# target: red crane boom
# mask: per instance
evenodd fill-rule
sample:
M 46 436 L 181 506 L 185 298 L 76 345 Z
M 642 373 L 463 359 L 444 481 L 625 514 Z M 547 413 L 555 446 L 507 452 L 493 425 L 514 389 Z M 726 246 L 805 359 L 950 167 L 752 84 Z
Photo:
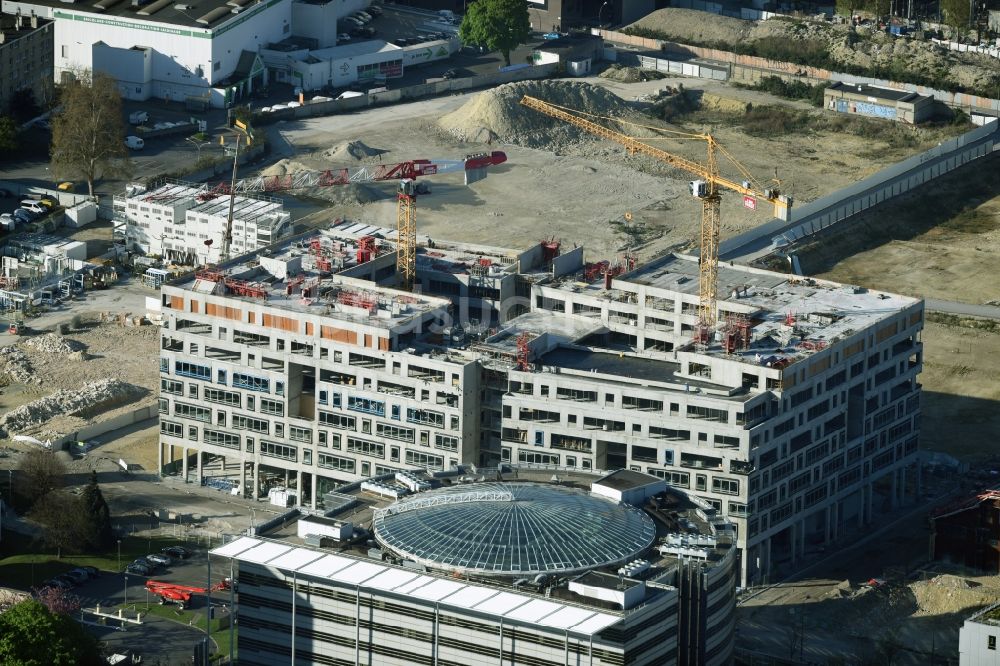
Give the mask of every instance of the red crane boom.
M 201 587 L 183 585 L 153 580 L 147 580 L 145 584 L 146 589 L 151 593 L 158 596 L 161 604 L 176 603 L 183 610 L 190 601 L 192 596 L 196 594 L 207 594 L 209 589 Z M 228 577 L 210 588 L 212 592 L 230 589 L 232 582 Z

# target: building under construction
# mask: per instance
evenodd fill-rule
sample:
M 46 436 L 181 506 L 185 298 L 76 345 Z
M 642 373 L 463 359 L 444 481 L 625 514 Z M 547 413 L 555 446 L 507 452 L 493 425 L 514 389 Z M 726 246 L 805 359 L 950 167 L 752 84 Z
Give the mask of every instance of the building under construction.
M 261 252 L 162 286 L 161 460 L 169 469 L 204 477 L 222 473 L 257 493 L 275 478 L 296 491 L 297 502 L 315 508 L 336 485 L 402 469 L 450 470 L 462 464 L 488 468 L 529 464 L 561 469 L 643 471 L 702 498 L 736 525 L 742 581 L 747 585 L 797 563 L 804 554 L 863 526 L 919 493 L 917 456 L 922 355 L 922 300 L 746 267 L 721 265 L 718 270 L 718 327 L 701 326 L 697 260 L 671 255 L 640 263 L 632 255 L 588 263 L 581 247 L 565 252 L 552 240 L 521 252 L 424 242 L 417 255 L 414 292 L 397 290 L 395 249 L 386 230 L 342 225 L 284 241 Z
M 993 574 L 1000 573 L 1000 496 L 1000 490 L 993 489 L 978 493 L 935 511 L 931 517 L 931 553 L 932 559 L 956 563 Z
M 164 261 L 185 265 L 204 265 L 219 261 L 223 251 L 223 240 L 232 210 L 230 255 L 235 256 L 255 251 L 275 242 L 291 229 L 291 217 L 279 200 L 257 194 L 241 194 L 231 197 L 207 186 L 168 181 L 150 190 L 132 184 L 124 194 L 114 196 L 115 221 L 125 226 L 124 238 L 127 250 L 143 254 L 162 257 Z

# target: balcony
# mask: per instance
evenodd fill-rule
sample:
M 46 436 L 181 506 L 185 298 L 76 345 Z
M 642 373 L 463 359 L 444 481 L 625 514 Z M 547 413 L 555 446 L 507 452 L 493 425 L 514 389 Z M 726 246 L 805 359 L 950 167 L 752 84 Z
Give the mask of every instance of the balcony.
M 556 434 L 551 435 L 551 449 L 591 453 L 592 451 L 592 442 L 588 439 L 584 439 Z
M 685 453 L 681 453 L 680 466 L 688 468 L 711 470 L 723 470 L 723 459 L 714 457 Z
M 743 475 L 750 475 L 755 469 L 754 464 L 744 461 L 735 461 L 731 460 L 729 463 L 729 473 Z

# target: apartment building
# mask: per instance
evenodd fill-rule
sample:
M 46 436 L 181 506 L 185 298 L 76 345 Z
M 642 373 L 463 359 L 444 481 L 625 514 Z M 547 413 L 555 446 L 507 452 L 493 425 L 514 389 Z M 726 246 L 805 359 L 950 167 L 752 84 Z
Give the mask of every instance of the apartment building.
M 188 265 L 204 265 L 219 261 L 231 203 L 233 211 L 230 256 L 236 256 L 255 251 L 275 242 L 291 228 L 291 217 L 279 200 L 263 196 L 238 195 L 234 197 L 209 190 L 207 185 L 193 185 L 177 182 L 167 182 L 148 191 L 142 186 L 130 186 L 128 193 L 115 196 L 115 215 L 124 224 L 126 247 L 135 252 L 163 257 L 166 261 Z
M 49 101 L 52 90 L 53 56 L 53 23 L 34 14 L 8 13 L 0 13 L 0 114 L 7 114 L 14 92 L 30 88 L 38 105 L 43 105 Z
M 231 559 L 239 577 L 239 659 L 244 664 L 302 663 L 399 665 L 430 664 L 473 666 L 512 663 L 546 666 L 577 664 L 645 666 L 679 664 L 718 666 L 731 663 L 735 630 L 735 556 L 729 523 L 654 477 L 625 470 L 606 477 L 570 473 L 557 485 L 525 480 L 467 484 L 431 479 L 435 487 L 387 504 L 351 488 L 351 519 L 366 524 L 374 518 L 377 547 L 367 546 L 368 533 L 339 539 L 337 551 L 254 537 L 244 537 L 211 551 L 214 557 Z M 642 509 L 587 490 L 604 485 L 644 489 L 638 504 L 660 515 L 656 521 Z M 698 546 L 692 533 L 666 535 L 668 521 L 687 521 L 687 515 L 697 522 Z M 622 560 L 622 541 L 639 546 L 644 559 Z M 659 546 L 650 541 L 659 534 L 669 543 Z M 422 548 L 428 539 L 437 543 L 429 552 Z M 475 520 L 489 515 L 491 525 Z
M 394 289 L 394 254 L 387 242 L 339 237 L 335 230 L 275 246 L 249 262 L 225 264 L 217 273 L 164 286 L 162 457 L 186 475 L 193 452 L 199 481 L 206 455 L 237 458 L 241 482 L 287 481 L 313 506 L 327 487 L 400 468 L 448 469 L 458 466 L 550 465 L 553 469 L 640 470 L 696 494 L 735 524 L 743 585 L 762 580 L 778 569 L 792 567 L 811 549 L 831 543 L 846 531 L 857 530 L 919 493 L 918 441 L 923 303 L 916 299 L 739 266 L 720 266 L 720 327 L 706 336 L 698 335 L 698 266 L 692 259 L 670 255 L 638 266 L 628 257 L 618 263 L 585 263 L 581 248 L 563 254 L 551 244 L 501 256 L 439 246 L 418 253 L 418 278 L 424 293 L 407 294 Z M 490 289 L 472 291 L 487 264 Z M 455 326 L 455 316 L 474 311 L 480 317 Z

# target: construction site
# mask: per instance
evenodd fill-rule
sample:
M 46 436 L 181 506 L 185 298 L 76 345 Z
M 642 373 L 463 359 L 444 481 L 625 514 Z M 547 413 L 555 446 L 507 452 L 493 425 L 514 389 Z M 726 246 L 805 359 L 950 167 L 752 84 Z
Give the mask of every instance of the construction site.
M 305 454 L 305 433 L 294 446 L 276 436 L 221 472 L 249 487 L 280 476 L 314 505 L 332 486 L 397 465 L 536 463 L 610 469 L 632 465 L 703 494 L 739 525 L 744 585 L 768 584 L 886 517 L 906 512 L 908 527 L 823 568 L 807 584 L 763 594 L 738 610 L 741 632 L 784 625 L 772 643 L 746 646 L 761 653 L 878 663 L 891 648 L 903 664 L 956 653 L 959 616 L 1000 596 L 991 579 L 928 561 L 924 500 L 948 493 L 954 477 L 927 478 L 915 464 L 917 446 L 980 462 L 997 429 L 1000 329 L 971 319 L 923 313 L 922 296 L 984 305 L 1000 298 L 984 274 L 994 264 L 1000 213 L 994 154 L 786 251 L 766 267 L 786 267 L 793 251 L 813 280 L 718 262 L 719 243 L 776 219 L 795 219 L 796 209 L 970 129 L 946 121 L 914 128 L 840 115 L 754 91 L 693 79 L 618 76 L 529 82 L 331 118 L 315 118 L 268 128 L 276 163 L 239 181 L 235 193 L 249 205 L 274 205 L 266 213 L 297 231 L 272 253 L 215 223 L 210 237 L 179 235 L 173 258 L 195 264 L 251 252 L 254 258 L 199 272 L 161 295 L 137 282 L 67 297 L 64 310 L 39 302 L 49 334 L 10 337 L 1 352 L 3 433 L 51 441 L 70 438 L 97 422 L 157 408 L 171 415 L 129 443 L 130 460 L 202 483 L 234 445 L 220 434 L 185 443 L 187 411 L 180 419 L 153 358 L 167 359 L 170 372 L 203 383 L 202 366 L 241 373 L 240 399 L 283 381 L 296 417 L 317 418 L 325 381 L 372 391 L 355 410 L 379 418 L 377 402 L 414 400 L 413 422 L 428 426 L 426 443 L 387 421 L 336 451 Z M 755 487 L 748 475 L 770 464 L 751 441 L 755 399 L 772 389 L 793 393 L 798 369 L 834 376 L 865 331 L 880 335 L 891 360 L 864 370 L 888 383 L 888 366 L 902 363 L 885 388 L 907 427 L 882 419 L 894 443 L 839 451 L 835 422 L 816 440 L 794 439 L 807 459 L 792 479 L 807 508 L 766 503 L 780 476 Z M 238 316 L 275 330 L 269 349 L 301 322 L 318 340 L 308 350 L 291 341 L 277 368 L 257 352 L 263 341 L 218 323 Z M 579 404 L 614 381 L 633 386 L 600 414 L 557 413 L 533 387 L 544 380 Z M 850 489 L 852 465 L 869 455 L 882 476 L 826 499 L 813 493 L 831 473 Z M 322 358 L 323 340 L 365 347 L 342 362 L 355 367 L 307 371 L 303 356 Z M 635 420 L 638 445 L 625 440 L 614 417 L 629 409 L 681 420 L 671 425 Z M 278 197 L 294 196 L 325 203 L 324 211 L 296 221 L 286 218 Z M 464 298 L 476 301 L 456 331 L 448 304 Z M 198 224 L 200 189 L 173 219 Z M 818 419 L 818 394 L 793 408 Z M 603 436 L 565 432 L 578 418 Z M 434 415 L 419 411 L 428 380 Z M 107 295 L 128 290 L 130 306 L 115 305 Z M 313 428 L 308 443 L 326 441 L 333 431 Z M 479 416 L 480 387 L 496 402 Z M 534 363 L 559 370 L 561 378 L 531 370 Z M 171 192 L 133 192 L 134 203 Z M 699 425 L 670 409 L 671 396 Z M 852 442 L 863 424 L 842 425 Z M 869 410 L 861 394 L 841 399 Z M 381 465 L 365 461 L 381 445 Z M 211 362 L 202 338 L 213 335 Z M 166 329 L 144 324 L 166 316 Z M 229 191 L 206 189 L 228 203 Z M 383 359 L 403 362 L 400 375 Z M 911 641 L 917 650 L 892 648 Z

